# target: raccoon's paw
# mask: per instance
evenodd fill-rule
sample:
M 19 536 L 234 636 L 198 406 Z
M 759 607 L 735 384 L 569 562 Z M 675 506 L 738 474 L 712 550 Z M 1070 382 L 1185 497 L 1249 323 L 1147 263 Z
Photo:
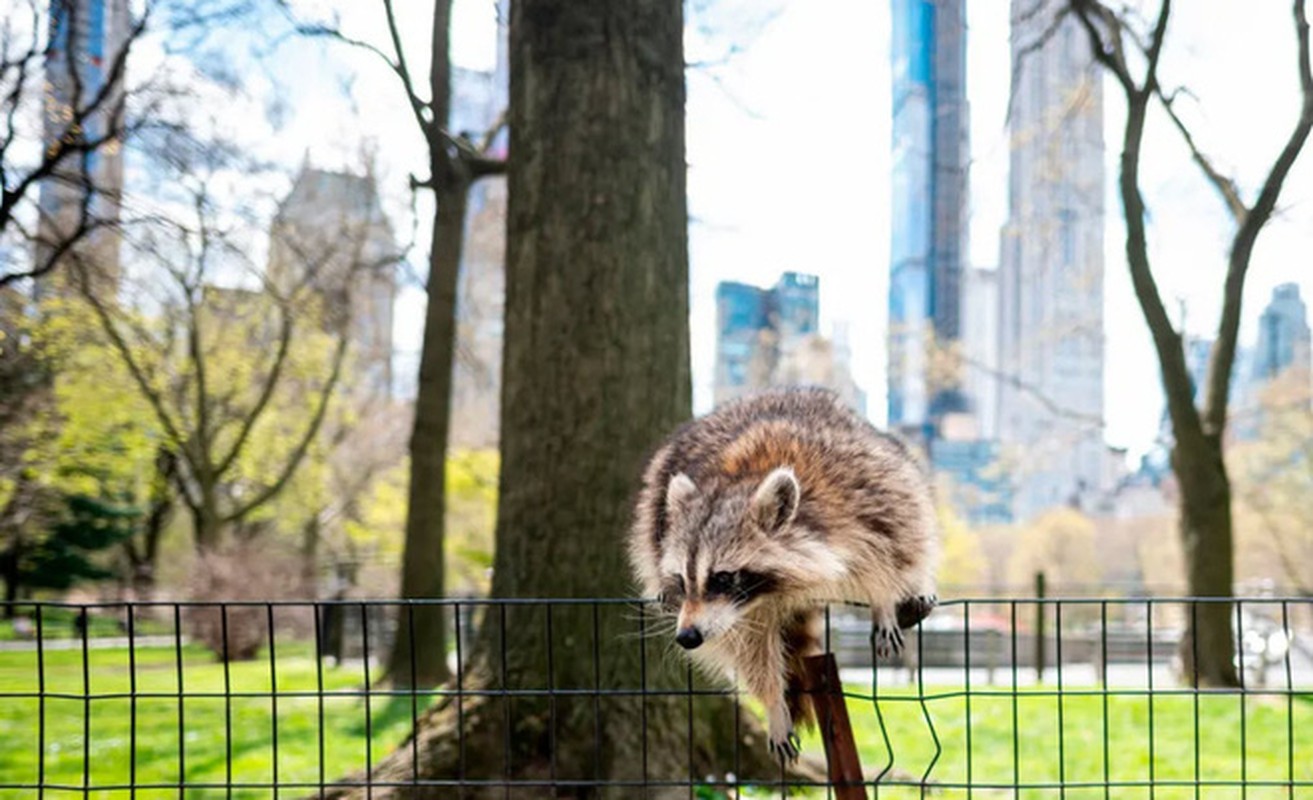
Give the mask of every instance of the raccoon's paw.
M 872 637 L 877 658 L 883 660 L 891 659 L 901 654 L 904 646 L 904 638 L 901 630 L 896 626 L 888 626 L 884 624 L 877 624 L 872 633 Z
M 795 731 L 789 731 L 783 740 L 778 741 L 772 738 L 768 741 L 768 748 L 771 754 L 780 759 L 791 763 L 798 760 L 800 752 L 800 739 Z
M 797 760 L 800 752 L 800 739 L 792 727 L 792 722 L 787 711 L 782 708 L 768 715 L 768 748 L 770 753 L 778 758 L 792 762 Z
M 903 630 L 913 628 L 929 616 L 937 605 L 937 596 L 932 594 L 912 597 L 901 601 L 897 604 L 896 610 L 897 626 Z

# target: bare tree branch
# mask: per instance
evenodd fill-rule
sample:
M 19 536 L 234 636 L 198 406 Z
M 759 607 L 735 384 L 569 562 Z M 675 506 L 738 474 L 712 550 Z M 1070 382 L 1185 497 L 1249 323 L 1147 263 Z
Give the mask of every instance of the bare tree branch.
M 1248 213 L 1248 209 L 1240 193 L 1239 187 L 1231 177 L 1223 175 L 1206 155 L 1202 153 L 1189 130 L 1176 112 L 1175 103 L 1178 96 L 1187 90 L 1179 89 L 1168 95 L 1163 91 L 1161 86 L 1156 86 L 1155 92 L 1168 116 L 1181 135 L 1191 153 L 1192 158 L 1222 197 L 1235 223 L 1242 223 Z
M 89 227 L 101 227 L 110 221 L 93 221 L 87 207 L 90 197 L 100 191 L 94 184 L 88 165 L 89 155 L 119 145 L 132 133 L 132 126 L 125 124 L 124 82 L 129 52 L 147 28 L 154 6 L 148 1 L 141 15 L 130 26 L 123 44 L 111 57 L 103 84 L 88 98 L 84 98 L 84 85 L 71 50 L 64 56 L 73 93 L 68 104 L 67 121 L 42 150 L 39 162 L 15 178 L 15 167 L 10 161 L 10 149 L 17 136 L 16 116 L 21 105 L 30 101 L 28 67 L 49 54 L 39 43 L 40 20 L 36 5 L 31 3 L 33 34 L 25 53 L 0 64 L 0 81 L 13 81 L 13 86 L 0 102 L 4 109 L 6 127 L 0 148 L 0 233 L 19 228 L 16 214 L 20 206 L 43 182 L 61 180 L 61 171 L 70 158 L 78 158 L 78 183 L 83 184 L 79 219 L 71 230 L 61 230 L 55 241 L 43 242 L 47 250 L 32 268 L 0 274 L 0 288 L 21 280 L 39 278 L 51 272 L 90 231 Z M 93 136 L 87 136 L 88 123 L 97 116 L 105 116 L 105 131 Z M 65 28 L 76 28 L 76 4 L 66 3 L 63 7 L 66 14 Z M 12 79 L 5 73 L 16 72 Z
M 1229 256 L 1224 292 L 1224 304 L 1215 346 L 1209 366 L 1203 416 L 1206 429 L 1219 437 L 1226 425 L 1230 387 L 1230 377 L 1234 364 L 1245 278 L 1258 235 L 1271 217 L 1287 177 L 1313 130 L 1313 68 L 1310 51 L 1310 32 L 1305 0 L 1294 0 L 1292 12 L 1298 46 L 1297 66 L 1301 96 L 1300 112 L 1290 136 L 1267 176 L 1257 198 L 1236 232 Z
M 318 434 L 340 377 L 350 339 L 345 326 L 339 335 L 330 373 L 319 393 L 316 408 L 301 438 L 284 464 L 277 478 L 249 501 L 223 517 L 223 521 L 228 523 L 240 521 L 256 509 L 268 502 L 283 490 L 302 462 Z

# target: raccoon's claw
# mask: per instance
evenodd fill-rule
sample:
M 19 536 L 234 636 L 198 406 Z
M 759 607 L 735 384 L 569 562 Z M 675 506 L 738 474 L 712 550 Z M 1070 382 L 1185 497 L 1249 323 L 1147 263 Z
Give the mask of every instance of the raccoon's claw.
M 777 741 L 771 738 L 768 742 L 768 748 L 771 754 L 783 760 L 793 762 L 798 759 L 800 752 L 800 739 L 795 731 L 790 730 L 783 741 Z
M 893 658 L 901 654 L 904 644 L 903 632 L 897 627 L 887 627 L 880 625 L 875 628 L 872 635 L 877 658 L 884 660 Z
M 898 627 L 902 629 L 908 629 L 913 628 L 929 616 L 929 615 L 937 605 L 937 597 L 933 595 L 923 595 L 905 599 L 897 604 L 895 613 Z

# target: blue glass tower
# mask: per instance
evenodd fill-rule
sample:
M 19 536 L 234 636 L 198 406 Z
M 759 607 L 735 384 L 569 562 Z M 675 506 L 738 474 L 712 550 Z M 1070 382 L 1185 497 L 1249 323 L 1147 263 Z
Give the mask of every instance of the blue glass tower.
M 772 288 L 766 289 L 742 283 L 727 281 L 719 283 L 716 291 L 717 313 L 717 357 L 715 391 L 717 403 L 736 396 L 752 388 L 751 371 L 754 359 L 762 359 L 764 336 L 776 341 L 818 333 L 819 309 L 819 281 L 817 276 L 787 271 Z
M 938 418 L 948 412 L 964 410 L 966 405 L 957 376 L 938 374 L 932 369 L 932 350 L 959 340 L 961 319 L 960 285 L 965 248 L 968 148 L 968 112 L 965 96 L 965 37 L 963 0 L 893 0 L 893 126 L 892 209 L 889 314 L 888 425 L 928 441 L 934 437 Z

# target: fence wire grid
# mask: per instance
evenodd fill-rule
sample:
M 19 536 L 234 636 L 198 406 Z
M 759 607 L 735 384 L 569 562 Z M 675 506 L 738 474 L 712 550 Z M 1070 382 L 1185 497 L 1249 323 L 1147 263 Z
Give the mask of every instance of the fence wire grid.
M 803 735 L 803 761 L 822 766 L 810 777 L 782 769 L 752 771 L 766 742 L 753 734 L 760 706 L 749 694 L 696 675 L 674 647 L 670 629 L 650 605 L 631 599 L 511 600 L 454 599 L 422 601 L 14 603 L 4 607 L 9 624 L 0 625 L 0 798 L 197 798 L 362 797 L 656 797 L 723 798 L 851 796 L 822 779 L 824 754 L 817 734 Z M 1313 798 L 1313 599 L 1256 597 L 1225 601 L 1186 598 L 950 600 L 908 635 L 905 657 L 891 663 L 876 660 L 865 609 L 836 605 L 825 609 L 825 648 L 835 655 L 869 797 Z M 1178 654 L 1185 627 L 1206 603 L 1231 603 L 1238 688 L 1194 688 Z M 382 680 L 393 635 L 425 614 L 444 616 L 451 680 L 430 688 Z M 433 755 L 434 741 L 410 734 L 428 716 L 448 718 L 450 765 Z M 473 733 L 474 718 L 502 720 L 492 756 L 475 757 L 489 742 Z M 520 719 L 531 712 L 543 717 L 537 729 Z M 526 653 L 545 662 L 526 668 Z

